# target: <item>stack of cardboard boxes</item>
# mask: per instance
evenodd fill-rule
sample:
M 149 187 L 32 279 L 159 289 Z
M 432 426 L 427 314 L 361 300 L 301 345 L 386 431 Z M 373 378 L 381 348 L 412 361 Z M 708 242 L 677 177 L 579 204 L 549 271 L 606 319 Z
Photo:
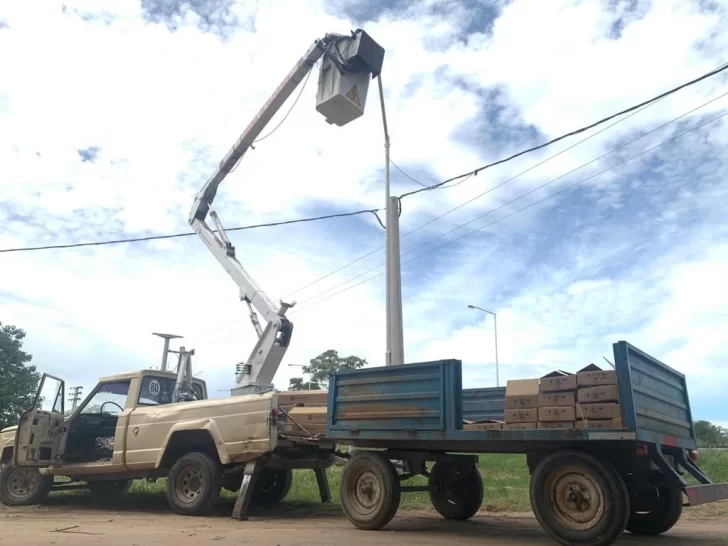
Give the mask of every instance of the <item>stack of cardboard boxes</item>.
M 575 373 L 557 370 L 537 379 L 508 380 L 506 388 L 505 422 L 492 421 L 468 422 L 464 423 L 464 430 L 567 429 L 583 429 L 587 428 L 608 429 L 617 429 L 622 428 L 616 373 L 614 369 L 602 370 L 593 363 Z
M 278 406 L 286 413 L 280 417 L 282 433 L 289 436 L 307 437 L 311 435 L 324 434 L 325 430 L 327 411 L 327 401 L 328 391 L 313 390 L 309 391 L 287 391 L 278 393 Z

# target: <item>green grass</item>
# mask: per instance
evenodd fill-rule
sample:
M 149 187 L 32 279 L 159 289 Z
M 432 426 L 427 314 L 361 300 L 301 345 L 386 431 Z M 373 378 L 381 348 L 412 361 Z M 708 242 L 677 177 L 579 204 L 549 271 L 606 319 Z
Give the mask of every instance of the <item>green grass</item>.
M 479 456 L 479 467 L 484 483 L 484 496 L 483 509 L 490 511 L 529 511 L 530 507 L 528 491 L 529 479 L 525 455 L 484 454 Z M 313 508 L 320 506 L 318 489 L 314 474 L 311 470 L 294 470 L 294 479 L 292 488 L 284 504 L 291 508 Z M 728 481 L 728 452 L 702 451 L 699 463 L 703 471 L 714 481 Z M 164 497 L 166 484 L 163 479 L 153 483 L 137 480 L 130 491 L 136 495 Z M 405 509 L 432 509 L 426 492 L 403 493 L 401 507 Z M 333 466 L 327 472 L 334 502 L 338 503 L 341 467 Z M 405 483 L 409 485 L 426 485 L 426 478 L 419 476 Z M 223 490 L 223 498 L 232 502 L 236 494 Z M 64 494 L 86 494 L 84 490 L 68 492 Z

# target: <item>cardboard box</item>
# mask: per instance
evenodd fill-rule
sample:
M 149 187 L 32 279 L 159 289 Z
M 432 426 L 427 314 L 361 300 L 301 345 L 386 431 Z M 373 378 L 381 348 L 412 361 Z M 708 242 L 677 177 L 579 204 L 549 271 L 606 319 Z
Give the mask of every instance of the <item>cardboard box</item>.
M 621 418 L 621 408 L 620 404 L 613 402 L 609 402 L 605 403 L 592 403 L 578 404 L 576 408 L 576 418 L 579 420 L 602 419 L 608 419 Z
M 616 370 L 613 369 L 603 370 L 594 364 L 590 364 L 577 372 L 577 382 L 579 387 L 609 385 L 617 385 L 617 379 Z
M 282 391 L 277 393 L 278 403 L 279 407 L 292 406 L 304 406 L 314 404 L 318 406 L 325 406 L 327 403 L 328 391 L 316 390 L 305 390 L 303 391 Z
M 617 385 L 605 385 L 601 386 L 579 388 L 577 397 L 580 404 L 583 403 L 610 402 L 611 401 L 618 402 L 619 398 Z
M 483 420 L 483 421 L 464 423 L 463 430 L 473 431 L 496 430 L 502 430 L 504 423 L 499 421 L 489 420 Z
M 505 423 L 527 423 L 531 422 L 536 423 L 538 420 L 538 408 L 523 408 L 521 409 L 507 409 L 505 412 Z
M 541 393 L 538 398 L 539 402 L 539 407 L 570 406 L 574 406 L 576 402 L 576 395 L 574 391 L 570 391 L 566 392 Z
M 538 422 L 568 421 L 575 421 L 575 410 L 574 406 L 557 406 L 555 407 L 542 407 L 538 409 Z
M 608 419 L 604 420 L 599 420 L 577 421 L 576 424 L 576 428 L 581 430 L 588 429 L 622 429 L 623 427 L 621 419 Z
M 519 380 L 508 380 L 506 388 L 506 409 L 529 408 L 534 408 L 538 407 L 539 379 L 523 379 Z
M 538 422 L 538 429 L 562 429 L 571 430 L 576 428 L 574 421 L 564 421 L 560 422 Z
M 506 423 L 502 426 L 504 430 L 528 430 L 537 429 L 537 422 L 533 422 L 523 423 Z
M 540 379 L 540 392 L 552 392 L 576 390 L 577 386 L 577 380 L 576 375 L 570 373 L 562 370 L 556 370 L 548 374 L 547 374 Z
M 311 424 L 321 424 L 325 425 L 327 414 L 327 407 L 294 407 L 289 411 L 287 412 L 291 420 L 299 423 L 304 426 Z

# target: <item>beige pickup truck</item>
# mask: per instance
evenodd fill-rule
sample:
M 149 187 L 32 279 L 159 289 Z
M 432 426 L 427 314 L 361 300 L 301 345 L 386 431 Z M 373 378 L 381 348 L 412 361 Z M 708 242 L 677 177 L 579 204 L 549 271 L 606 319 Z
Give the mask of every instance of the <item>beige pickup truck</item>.
M 171 508 L 179 514 L 204 515 L 209 513 L 218 499 L 222 488 L 239 491 L 246 467 L 256 466 L 256 477 L 246 505 L 264 505 L 281 500 L 291 487 L 292 468 L 310 468 L 316 470 L 318 480 L 325 479 L 325 469 L 333 463 L 333 450 L 304 438 L 292 438 L 281 434 L 277 392 L 208 399 L 204 381 L 194 379 L 189 394 L 191 401 L 172 403 L 177 374 L 156 370 L 141 370 L 102 378 L 85 400 L 71 413 L 64 412 L 65 388 L 62 380 L 46 374 L 42 378 L 33 408 L 22 415 L 19 425 L 0 431 L 0 503 L 14 506 L 38 504 L 54 489 L 86 487 L 93 493 L 116 494 L 126 491 L 135 479 L 167 478 L 166 493 Z M 60 484 L 56 476 L 71 478 Z M 328 485 L 321 498 L 328 501 Z

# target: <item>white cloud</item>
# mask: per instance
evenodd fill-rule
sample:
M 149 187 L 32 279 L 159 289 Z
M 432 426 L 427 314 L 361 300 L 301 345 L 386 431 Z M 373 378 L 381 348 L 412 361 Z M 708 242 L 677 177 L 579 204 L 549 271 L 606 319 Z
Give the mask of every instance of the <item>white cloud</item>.
M 176 21 L 177 31 L 145 20 L 140 2 L 85 2 L 45 3 L 42 10 L 19 2 L 0 8 L 0 49 L 18 53 L 0 58 L 0 136 L 1 248 L 188 231 L 187 215 L 194 195 L 255 113 L 315 37 L 357 27 L 337 9 L 319 2 L 235 3 L 231 9 L 241 26 L 222 38 L 200 28 L 193 12 Z M 592 180 L 581 193 L 568 194 L 502 221 L 485 231 L 403 267 L 407 359 L 462 358 L 468 384 L 493 384 L 491 325 L 465 307 L 470 302 L 497 311 L 502 382 L 524 366 L 575 367 L 611 356 L 610 343 L 622 337 L 695 377 L 690 388 L 700 391 L 727 353 L 719 342 L 728 322 L 724 295 L 726 227 L 720 205 L 725 196 L 725 125 L 716 123 L 664 150 Z M 516 2 L 504 5 L 490 32 L 465 32 L 469 16 L 443 18 L 437 10 L 468 11 L 457 2 L 421 2 L 361 25 L 387 49 L 383 73 L 394 160 L 429 183 L 471 169 L 622 109 L 716 67 L 728 54 L 726 2 L 711 12 L 694 3 L 664 0 L 615 10 L 594 2 Z M 255 336 L 233 284 L 199 241 L 192 237 L 143 244 L 0 255 L 0 319 L 28 330 L 27 345 L 42 370 L 65 372 L 89 385 L 97 374 L 156 364 L 162 347 L 151 331 L 172 331 L 197 349 L 195 366 L 219 388 L 226 388 L 235 363 L 247 357 Z M 314 110 L 315 73 L 294 110 L 278 132 L 252 150 L 222 187 L 215 204 L 226 227 L 383 205 L 382 132 L 376 85 L 371 85 L 366 116 L 344 128 L 328 126 Z M 385 240 L 373 217 L 232 233 L 241 261 L 274 300 L 381 245 Z M 722 92 L 725 76 L 681 91 L 403 240 L 403 252 L 588 161 L 641 131 L 652 129 Z M 381 364 L 384 352 L 383 276 L 292 316 L 296 329 L 286 363 L 304 363 L 328 347 Z M 485 172 L 451 190 L 425 192 L 403 201 L 403 233 L 576 142 L 571 140 Z M 679 130 L 673 125 L 470 226 L 476 228 L 661 141 Z M 380 251 L 294 296 L 303 301 L 382 262 Z M 283 366 L 275 381 L 281 387 L 299 370 Z M 95 162 L 82 162 L 78 150 L 99 147 Z M 417 188 L 393 171 L 397 192 Z M 456 233 L 403 257 L 403 261 L 461 234 Z M 713 115 L 727 106 L 725 98 L 700 111 Z M 620 13 L 625 22 L 618 37 L 611 28 Z M 290 103 L 268 127 L 277 125 Z

